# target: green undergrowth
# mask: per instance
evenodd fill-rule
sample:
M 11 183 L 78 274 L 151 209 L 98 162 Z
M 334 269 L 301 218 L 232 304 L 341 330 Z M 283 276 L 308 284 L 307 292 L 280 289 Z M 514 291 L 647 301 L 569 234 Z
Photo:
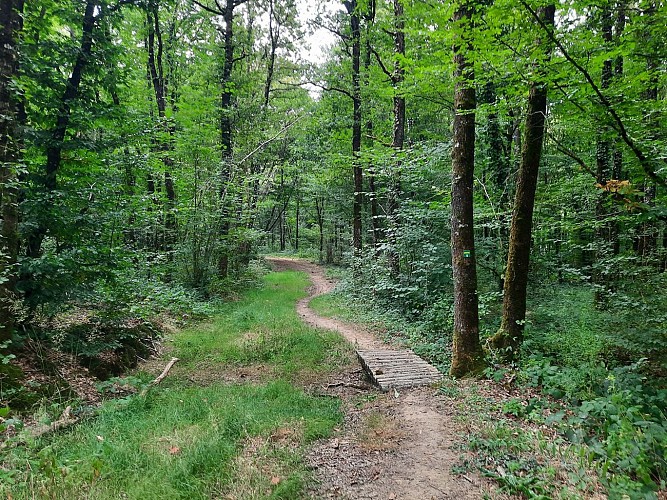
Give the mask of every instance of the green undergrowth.
M 551 398 L 563 407 L 553 416 L 552 423 L 568 441 L 585 447 L 587 459 L 597 470 L 608 495 L 612 498 L 656 498 L 658 490 L 667 488 L 667 380 L 664 375 L 665 358 L 657 353 L 664 352 L 664 329 L 659 335 L 648 325 L 635 333 L 633 325 L 621 308 L 607 309 L 584 306 L 593 302 L 593 293 L 581 287 L 560 286 L 558 292 L 538 290 L 534 299 L 537 304 L 531 309 L 521 364 L 516 372 L 518 381 L 523 385 L 539 391 L 541 402 Z M 664 324 L 664 319 L 655 310 L 645 316 L 654 319 L 656 324 Z M 639 349 L 631 340 L 641 334 L 647 349 Z M 638 299 L 635 305 L 641 315 L 642 302 Z M 620 300 L 620 294 L 608 300 Z M 662 343 L 654 342 L 660 336 Z
M 305 294 L 306 278 L 302 273 L 285 272 L 268 274 L 261 289 L 247 291 L 238 302 L 225 305 L 210 323 L 189 329 L 175 336 L 172 355 L 179 357 L 178 371 L 150 390 L 146 396 L 134 395 L 104 403 L 96 416 L 68 430 L 35 440 L 26 438 L 23 446 L 7 446 L 0 453 L 0 497 L 10 495 L 14 498 L 138 498 L 147 499 L 180 498 L 198 499 L 242 496 L 269 498 L 303 498 L 309 477 L 303 454 L 305 445 L 329 434 L 342 417 L 339 401 L 334 398 L 312 395 L 296 382 L 339 368 L 349 360 L 349 348 L 335 335 L 303 326 L 294 311 L 294 302 Z M 203 387 L 192 383 L 198 363 L 204 359 L 215 373 L 238 366 L 255 366 L 269 371 L 268 382 L 228 383 L 212 380 Z M 138 374 L 137 380 L 150 380 L 145 374 Z
M 526 337 L 520 366 L 497 366 L 491 356 L 486 374 L 497 386 L 498 401 L 488 404 L 474 396 L 460 395 L 466 402 L 461 409 L 472 406 L 476 411 L 464 418 L 479 422 L 467 445 L 477 458 L 465 466 L 477 469 L 498 481 L 506 492 L 533 498 L 579 498 L 595 489 L 613 498 L 654 499 L 667 482 L 667 386 L 661 374 L 660 358 L 640 358 L 617 332 L 618 321 L 611 312 L 590 307 L 594 294 L 582 287 L 565 285 L 537 291 L 532 296 L 527 317 Z M 418 320 L 410 322 L 369 301 L 361 308 L 351 299 L 356 293 L 344 284 L 337 292 L 317 298 L 310 304 L 322 315 L 370 324 L 390 338 L 399 340 L 446 372 L 450 355 L 449 318 L 451 311 L 446 300 L 437 303 Z M 507 383 L 515 390 L 513 398 L 504 394 Z M 494 311 L 494 305 L 480 305 L 481 310 Z M 439 333 L 433 326 L 437 317 L 441 320 Z
M 586 447 L 571 443 L 546 424 L 551 408 L 533 400 L 528 403 L 521 398 L 506 398 L 501 391 L 494 390 L 493 386 L 473 381 L 463 383 L 449 380 L 444 383 L 441 389 L 442 395 L 450 400 L 457 413 L 457 418 L 462 421 L 468 430 L 461 450 L 466 452 L 452 469 L 454 473 L 465 474 L 470 471 L 478 471 L 499 483 L 501 492 L 530 499 L 574 499 L 585 498 L 599 492 L 600 486 L 587 458 Z
M 594 492 L 599 486 L 585 446 L 569 442 L 566 437 L 558 434 L 551 421 L 546 421 L 551 412 L 546 402 L 530 400 L 530 396 L 507 399 L 503 391 L 493 391 L 494 385 L 476 381 L 458 381 L 446 379 L 440 392 L 456 410 L 457 417 L 470 431 L 462 444 L 463 458 L 451 468 L 455 474 L 465 474 L 470 471 L 478 471 L 498 482 L 502 492 L 522 497 L 548 499 L 553 498 L 576 499 Z M 310 305 L 320 314 L 345 320 L 364 322 L 383 329 L 390 323 L 391 314 L 368 308 L 352 308 L 345 292 L 340 291 L 315 298 Z M 404 321 L 394 325 L 387 335 L 392 338 L 399 338 L 426 359 L 431 351 L 441 350 L 429 358 L 442 360 L 440 370 L 446 370 L 448 366 L 450 340 L 448 336 L 439 341 L 424 334 L 426 326 L 422 324 L 411 325 Z

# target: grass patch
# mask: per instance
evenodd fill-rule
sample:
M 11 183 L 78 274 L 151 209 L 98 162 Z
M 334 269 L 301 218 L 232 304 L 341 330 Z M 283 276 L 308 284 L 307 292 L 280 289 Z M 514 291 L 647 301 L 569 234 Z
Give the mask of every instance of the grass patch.
M 264 498 L 302 498 L 309 473 L 302 459 L 304 445 L 328 435 L 342 419 L 339 401 L 335 398 L 310 396 L 294 382 L 338 368 L 349 360 L 350 350 L 339 336 L 307 327 L 300 322 L 294 310 L 294 303 L 305 294 L 306 278 L 302 273 L 286 272 L 267 275 L 263 289 L 247 291 L 239 302 L 225 305 L 215 319 L 198 328 L 192 328 L 176 336 L 174 354 L 183 360 L 177 376 L 171 376 L 145 397 L 135 396 L 105 403 L 96 418 L 69 431 L 3 452 L 0 456 L 0 497 L 11 494 L 13 498 L 177 498 L 200 499 L 225 496 L 243 490 Z M 213 383 L 205 387 L 193 386 L 188 377 L 203 359 L 212 367 L 266 365 L 272 370 L 272 381 L 260 384 L 245 383 L 237 384 Z M 284 434 L 289 429 L 289 439 L 275 438 Z
M 295 311 L 295 303 L 306 295 L 305 290 L 308 283 L 304 274 L 296 272 L 283 272 L 266 275 L 264 287 L 247 292 L 242 301 L 225 305 L 213 321 L 199 327 L 186 330 L 175 339 L 175 347 L 184 364 L 192 366 L 203 361 L 236 366 L 247 366 L 258 363 L 267 364 L 278 376 L 298 379 L 300 374 L 323 373 L 350 360 L 351 350 L 336 332 L 312 329 L 302 322 Z
M 339 293 L 333 292 L 313 298 L 308 306 L 321 316 L 340 319 L 347 321 L 353 321 L 360 320 L 358 312 L 348 304 L 350 299 Z

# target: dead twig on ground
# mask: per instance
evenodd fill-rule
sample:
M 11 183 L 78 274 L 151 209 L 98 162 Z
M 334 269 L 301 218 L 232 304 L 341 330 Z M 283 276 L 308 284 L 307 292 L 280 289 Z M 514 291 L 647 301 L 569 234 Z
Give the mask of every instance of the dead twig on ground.
M 170 361 L 165 367 L 161 374 L 143 389 L 140 394 L 141 397 L 145 396 L 151 388 L 159 384 L 166 377 L 173 366 L 180 359 L 173 357 Z
M 343 382 L 338 382 L 336 383 L 332 383 L 328 384 L 323 388 L 328 389 L 338 387 L 343 387 L 352 388 L 360 390 L 367 390 L 373 387 L 372 386 L 347 383 Z
M 31 436 L 34 438 L 39 438 L 43 436 L 57 431 L 75 424 L 81 419 L 72 416 L 72 406 L 67 406 L 59 419 L 50 424 L 37 427 L 31 431 Z

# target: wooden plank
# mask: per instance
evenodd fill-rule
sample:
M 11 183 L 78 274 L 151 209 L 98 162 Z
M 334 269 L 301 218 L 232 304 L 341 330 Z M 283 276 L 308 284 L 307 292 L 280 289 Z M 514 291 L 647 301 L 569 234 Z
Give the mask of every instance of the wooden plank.
M 375 378 L 377 380 L 391 380 L 414 379 L 435 379 L 437 380 L 443 377 L 430 373 L 391 373 L 387 375 L 376 375 Z
M 394 387 L 411 387 L 431 384 L 442 379 L 442 374 L 434 367 L 409 350 L 358 350 L 357 355 L 362 366 L 372 381 L 384 391 Z
M 374 378 L 378 379 L 403 378 L 441 378 L 441 375 L 439 374 L 419 372 L 401 372 L 399 371 L 393 372 L 384 372 L 380 374 L 376 373 Z
M 385 364 L 382 365 L 372 364 L 368 367 L 373 370 L 375 374 L 379 375 L 383 373 L 402 372 L 429 373 L 437 373 L 437 371 L 432 371 L 430 367 L 414 366 L 401 366 Z

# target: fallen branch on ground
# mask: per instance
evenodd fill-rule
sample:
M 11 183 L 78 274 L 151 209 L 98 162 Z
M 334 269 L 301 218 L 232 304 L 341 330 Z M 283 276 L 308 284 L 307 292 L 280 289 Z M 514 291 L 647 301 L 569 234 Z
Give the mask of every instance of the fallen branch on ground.
M 329 384 L 324 388 L 328 389 L 338 387 L 344 387 L 357 389 L 362 390 L 367 390 L 372 387 L 368 385 L 363 386 L 363 385 L 354 384 L 342 382 L 337 382 L 339 383 L 333 383 Z
M 73 417 L 71 413 L 72 409 L 72 406 L 67 406 L 59 419 L 52 423 L 34 428 L 30 433 L 33 438 L 39 438 L 43 436 L 57 431 L 75 424 L 81 419 Z
M 180 359 L 173 357 L 170 361 L 166 366 L 160 375 L 149 384 L 141 391 L 140 396 L 145 396 L 149 390 L 151 388 L 157 385 L 166 377 L 173 366 Z

